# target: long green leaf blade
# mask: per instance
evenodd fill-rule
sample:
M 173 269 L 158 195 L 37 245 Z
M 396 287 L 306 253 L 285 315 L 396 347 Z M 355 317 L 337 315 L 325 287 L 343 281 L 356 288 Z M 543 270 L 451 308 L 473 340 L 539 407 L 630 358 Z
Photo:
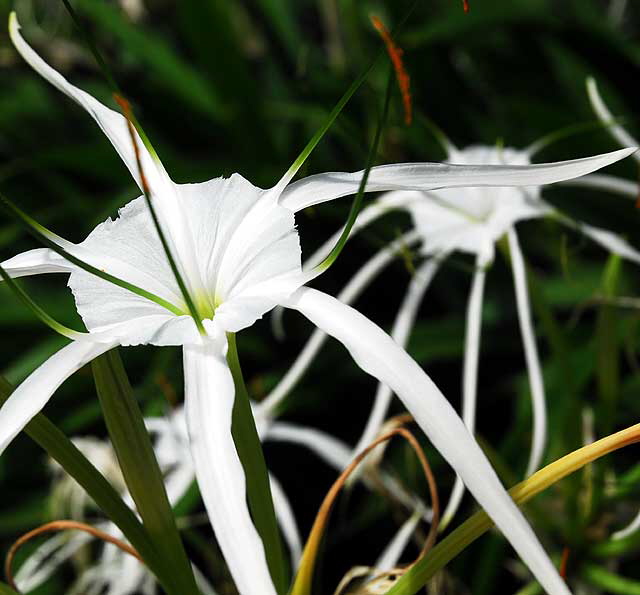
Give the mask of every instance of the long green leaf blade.
M 150 438 L 117 349 L 113 349 L 93 360 L 92 367 L 97 390 L 109 434 L 127 485 L 144 525 L 156 546 L 162 563 L 168 570 L 172 578 L 169 593 L 177 595 L 186 595 L 198 592 L 193 573 L 177 528 L 174 515 L 166 493 L 162 474 L 155 456 Z

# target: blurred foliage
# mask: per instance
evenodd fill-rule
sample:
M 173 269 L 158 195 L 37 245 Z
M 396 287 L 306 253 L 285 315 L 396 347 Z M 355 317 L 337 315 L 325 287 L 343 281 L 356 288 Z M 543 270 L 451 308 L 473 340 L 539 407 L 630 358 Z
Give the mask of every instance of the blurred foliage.
M 237 172 L 264 188 L 276 182 L 380 44 L 368 18 L 373 12 L 392 27 L 406 11 L 409 0 L 141 0 L 137 1 L 77 0 L 74 4 L 110 62 L 115 75 L 169 171 L 177 181 L 196 181 Z M 432 119 L 458 146 L 497 142 L 522 148 L 552 131 L 593 120 L 584 85 L 586 75 L 595 76 L 609 105 L 631 131 L 640 135 L 637 77 L 640 73 L 640 4 L 615 0 L 472 0 L 468 15 L 457 0 L 421 1 L 399 38 L 411 81 L 416 121 L 406 128 L 397 94 L 377 162 L 440 160 L 444 155 L 425 122 Z M 592 411 L 594 437 L 637 422 L 640 414 L 639 310 L 598 305 L 595 296 L 638 295 L 636 267 L 628 262 L 612 264 L 601 249 L 550 221 L 535 221 L 518 226 L 526 257 L 550 411 L 548 462 L 582 444 L 584 411 Z M 0 33 L 0 189 L 59 234 L 76 241 L 137 194 L 125 167 L 89 117 L 22 63 L 4 32 Z M 526 508 L 530 519 L 554 556 L 569 547 L 569 578 L 612 593 L 619 574 L 640 582 L 639 537 L 612 551 L 605 546 L 612 531 L 624 525 L 640 508 L 640 473 L 633 446 L 558 485 Z M 531 411 L 508 262 L 498 255 L 488 277 L 480 364 L 478 436 L 507 484 L 521 477 L 528 457 Z M 446 264 L 427 296 L 408 349 L 458 407 L 466 298 L 470 282 L 471 259 L 457 255 Z M 354 444 L 368 413 L 376 386 L 331 342 L 286 403 L 284 417 L 324 429 Z M 330 592 L 351 565 L 372 563 L 403 517 L 379 498 L 356 487 L 336 509 L 322 566 L 322 592 Z M 58 0 L 15 0 L 25 35 L 54 66 L 77 84 L 110 104 L 110 92 Z M 1 459 L 0 538 L 6 546 L 21 533 L 48 519 L 49 478 L 43 453 L 22 435 Z M 301 174 L 362 169 L 384 89 L 386 68 L 376 68 L 305 165 Z M 277 343 L 266 320 L 239 335 L 239 350 L 252 397 L 261 398 L 285 372 L 310 332 L 310 325 L 292 314 L 285 315 L 287 340 Z M 514 593 L 528 575 L 501 538 L 493 534 L 478 541 L 449 566 L 451 593 Z M 63 344 L 0 286 L 1 372 L 17 383 Z M 286 444 L 267 444 L 266 459 L 292 499 L 301 530 L 305 535 L 335 473 L 300 449 Z M 144 411 L 160 413 L 182 396 L 179 350 L 138 347 L 121 352 Z M 600 192 L 555 187 L 544 191 L 547 199 L 573 216 L 612 230 L 635 242 L 640 213 L 630 201 Z M 45 412 L 69 435 L 106 435 L 89 369 L 83 369 L 63 385 Z M 318 286 L 335 294 L 370 255 L 408 226 L 406 216 L 387 216 L 350 244 Z M 410 275 L 401 258 L 366 293 L 356 306 L 388 330 Z M 347 218 L 348 200 L 307 210 L 298 217 L 304 253 L 309 253 Z M 24 281 L 43 307 L 64 323 L 82 328 L 63 280 L 53 276 Z M 567 159 L 617 148 L 604 130 L 593 130 L 556 141 L 537 160 Z M 195 527 L 185 532 L 189 552 L 212 577 L 224 576 L 207 527 Z M 386 463 L 412 486 L 427 493 L 417 467 L 402 446 L 392 446 Z M 35 246 L 10 219 L 0 218 L 1 258 Z M 453 484 L 454 474 L 426 444 L 444 498 Z M 63 593 L 74 569 L 60 571 L 40 593 Z M 632 160 L 609 169 L 630 179 L 638 178 Z M 5 23 L 12 2 L 0 0 L 0 22 Z M 469 497 L 458 521 L 474 508 Z

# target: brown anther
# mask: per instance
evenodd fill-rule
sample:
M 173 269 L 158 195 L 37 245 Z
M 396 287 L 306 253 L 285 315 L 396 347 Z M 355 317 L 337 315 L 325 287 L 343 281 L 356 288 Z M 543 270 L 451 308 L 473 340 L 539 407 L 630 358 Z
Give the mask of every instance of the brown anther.
M 45 533 L 62 531 L 67 530 L 78 530 L 83 531 L 97 538 L 114 545 L 123 551 L 143 562 L 137 551 L 125 542 L 110 535 L 90 525 L 76 521 L 66 520 L 59 520 L 47 523 L 30 531 L 23 535 L 14 542 L 7 554 L 5 560 L 5 576 L 8 584 L 15 590 L 17 590 L 12 571 L 12 567 L 15 556 L 17 552 L 25 543 L 34 538 Z
M 410 78 L 404 66 L 402 58 L 403 50 L 395 44 L 388 30 L 379 18 L 375 16 L 371 16 L 371 20 L 373 25 L 380 34 L 385 44 L 387 52 L 392 62 L 403 101 L 405 120 L 406 125 L 410 125 L 412 121 L 412 102 L 410 88 Z
M 463 9 L 465 13 L 468 13 L 470 9 L 470 6 L 468 0 L 463 0 Z
M 567 577 L 567 573 L 568 561 L 570 553 L 570 548 L 565 546 L 563 549 L 560 563 L 559 572 L 560 576 L 566 581 Z
M 142 165 L 140 151 L 134 124 L 133 112 L 129 101 L 118 93 L 113 94 L 114 99 L 118 104 L 127 122 L 128 131 L 131 138 L 135 157 L 140 177 L 142 188 L 145 195 L 150 196 L 150 190 Z

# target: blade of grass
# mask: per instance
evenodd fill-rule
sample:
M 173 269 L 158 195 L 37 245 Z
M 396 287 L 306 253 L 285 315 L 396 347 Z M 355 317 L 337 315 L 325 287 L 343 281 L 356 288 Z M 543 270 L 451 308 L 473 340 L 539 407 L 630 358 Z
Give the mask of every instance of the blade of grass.
M 361 208 L 364 197 L 365 190 L 370 171 L 373 166 L 377 153 L 379 142 L 387 119 L 393 85 L 393 69 L 389 74 L 382 111 L 377 126 L 374 138 L 370 148 L 366 166 L 361 179 L 357 193 L 351 206 L 347 221 L 342 232 L 335 245 L 323 261 L 316 266 L 316 271 L 323 272 L 327 270 L 335 261 L 344 247 L 348 239 L 351 230 L 356 220 Z
M 95 383 L 109 434 L 127 485 L 144 525 L 156 546 L 159 555 L 172 580 L 168 590 L 170 594 L 185 595 L 198 592 L 194 576 L 176 525 L 174 515 L 166 493 L 162 474 L 155 456 L 150 438 L 117 349 L 114 349 L 93 360 L 92 367 Z
M 266 464 L 250 403 L 238 356 L 235 334 L 227 334 L 229 347 L 227 358 L 235 386 L 235 398 L 233 410 L 232 433 L 236 448 L 245 473 L 249 506 L 255 526 L 263 542 L 268 565 L 277 592 L 281 595 L 287 592 L 288 582 L 282 544 L 274 510 L 273 502 Z
M 25 432 L 81 486 L 110 520 L 116 524 L 132 545 L 140 554 L 151 571 L 155 573 L 162 585 L 167 583 L 167 569 L 162 565 L 151 538 L 134 513 L 124 502 L 120 496 L 111 485 L 94 466 L 58 428 L 44 415 L 39 413 L 25 426 Z M 13 391 L 12 385 L 0 375 L 0 404 L 4 403 Z

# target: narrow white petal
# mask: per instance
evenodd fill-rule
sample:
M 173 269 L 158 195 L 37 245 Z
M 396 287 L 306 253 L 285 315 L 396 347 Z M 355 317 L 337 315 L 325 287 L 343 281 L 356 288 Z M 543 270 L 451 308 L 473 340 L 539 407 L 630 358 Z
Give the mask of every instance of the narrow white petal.
M 278 441 L 295 443 L 306 447 L 313 452 L 321 459 L 340 472 L 351 462 L 352 457 L 351 448 L 343 442 L 332 436 L 315 428 L 291 424 L 286 422 L 274 422 L 267 430 L 264 440 Z
M 285 305 L 301 312 L 315 324 L 344 344 L 358 365 L 381 382 L 388 384 L 404 403 L 435 446 L 463 479 L 470 490 L 514 547 L 539 581 L 550 595 L 567 595 L 569 591 L 526 520 L 506 491 L 480 448 L 447 400 L 420 367 L 380 328 L 355 310 L 326 294 L 309 288 L 300 288 Z
M 407 344 L 423 297 L 438 269 L 441 259 L 431 258 L 422 264 L 415 273 L 409 285 L 407 292 L 399 309 L 391 331 L 391 336 L 403 349 Z M 359 453 L 375 440 L 384 422 L 392 396 L 392 390 L 386 385 L 379 383 L 375 397 L 374 404 L 363 432 L 353 452 Z
M 508 232 L 508 238 L 515 289 L 519 323 L 522 336 L 532 400 L 533 422 L 533 432 L 530 456 L 526 472 L 527 477 L 538 469 L 542 460 L 546 444 L 547 430 L 547 410 L 544 384 L 534 332 L 529 301 L 525 265 L 515 228 L 511 228 Z
M 32 553 L 28 556 L 15 575 L 15 581 L 21 592 L 29 592 L 35 589 L 51 577 L 58 568 L 76 554 L 79 549 L 92 540 L 92 536 L 85 533 L 77 533 L 73 535 L 59 533 L 49 538 Z
M 635 200 L 638 198 L 639 192 L 638 183 L 614 176 L 603 174 L 592 174 L 563 182 L 560 185 L 569 186 L 582 187 L 597 190 L 601 190 L 628 197 Z
M 20 25 L 14 12 L 9 17 L 9 35 L 16 49 L 28 64 L 50 83 L 87 111 L 110 141 L 140 188 L 144 191 L 127 121 L 123 115 L 107 107 L 87 93 L 68 82 L 63 76 L 48 65 L 27 43 L 20 34 Z M 183 216 L 178 197 L 178 191 L 158 158 L 149 152 L 139 135 L 134 131 L 143 171 L 151 191 L 152 197 L 164 230 L 173 249 L 173 256 L 182 268 L 187 277 L 187 283 L 193 285 L 193 290 L 201 290 L 191 232 Z
M 422 510 L 417 510 L 401 526 L 392 540 L 386 547 L 379 557 L 374 566 L 377 572 L 384 572 L 389 571 L 397 566 L 399 560 L 407 546 L 417 527 L 422 517 Z
M 354 275 L 338 296 L 341 301 L 349 304 L 356 300 L 360 295 L 385 267 L 397 257 L 400 250 L 415 243 L 419 238 L 418 232 L 408 232 L 379 251 Z M 273 390 L 257 406 L 261 412 L 273 413 L 277 407 L 296 385 L 309 367 L 326 340 L 326 334 L 320 330 L 316 329 L 294 362 Z
M 622 539 L 634 533 L 640 529 L 640 510 L 632 521 L 623 529 L 619 530 L 612 534 L 612 539 Z
M 60 385 L 77 370 L 96 357 L 112 348 L 114 343 L 96 343 L 85 341 L 74 341 L 63 348 L 52 356 L 31 374 L 11 395 L 0 409 L 0 454 L 13 439 L 25 426 L 45 405 Z
M 242 595 L 275 595 L 275 590 L 269 573 L 263 544 L 252 522 L 246 499 L 246 484 L 243 467 L 239 459 L 231 433 L 232 412 L 235 392 L 232 376 L 225 359 L 226 347 L 212 341 L 208 341 L 200 346 L 184 346 L 185 408 L 191 449 L 198 485 L 217 539 L 237 588 Z
M 536 186 L 558 182 L 587 174 L 620 160 L 632 154 L 636 148 L 628 148 L 609 153 L 580 159 L 544 164 L 522 165 L 463 165 L 432 163 L 411 163 L 377 166 L 371 169 L 366 189 L 368 192 L 391 190 L 430 190 L 440 188 L 489 186 L 493 187 L 516 186 Z M 330 172 L 311 176 L 293 183 L 284 190 L 280 198 L 280 204 L 295 212 L 311 206 L 356 193 L 363 173 Z
M 290 552 L 292 569 L 297 569 L 302 553 L 302 542 L 294 513 L 289 500 L 280 482 L 270 473 L 269 477 L 275 513 L 280 527 Z
M 137 184 L 142 189 L 133 146 L 126 119 L 119 113 L 107 107 L 84 91 L 74 86 L 50 66 L 29 46 L 20 33 L 21 28 L 15 13 L 11 13 L 9 20 L 9 34 L 15 48 L 30 66 L 51 84 L 74 101 L 89 113 L 112 144 L 131 173 Z M 136 136 L 141 155 L 142 165 L 152 187 L 157 192 L 163 190 L 166 184 L 170 182 L 167 174 L 161 164 L 149 154 L 142 141 L 136 132 Z
M 1 265 L 12 278 L 49 273 L 69 273 L 72 269 L 71 265 L 55 252 L 46 248 L 40 248 L 24 252 L 4 261 Z
M 607 107 L 599 93 L 595 79 L 590 76 L 587 80 L 587 91 L 591 105 L 598 118 L 602 123 L 607 125 L 608 132 L 623 146 L 637 146 L 637 141 L 620 125 L 615 123 L 615 119 Z M 636 153 L 632 156 L 638 161 L 640 161 L 640 156 Z
M 467 306 L 466 321 L 465 347 L 463 368 L 462 405 L 462 418 L 466 427 L 473 436 L 475 432 L 475 427 L 477 404 L 477 387 L 483 299 L 486 274 L 484 266 L 483 257 L 479 255 L 476 262 L 476 267 Z M 456 513 L 462 500 L 464 489 L 463 479 L 457 474 L 451 495 L 442 515 L 441 529 L 446 528 Z
M 586 224 L 557 213 L 560 221 L 566 225 L 582 233 L 596 242 L 609 251 L 633 262 L 640 263 L 640 252 L 633 247 L 620 236 L 609 231 Z

